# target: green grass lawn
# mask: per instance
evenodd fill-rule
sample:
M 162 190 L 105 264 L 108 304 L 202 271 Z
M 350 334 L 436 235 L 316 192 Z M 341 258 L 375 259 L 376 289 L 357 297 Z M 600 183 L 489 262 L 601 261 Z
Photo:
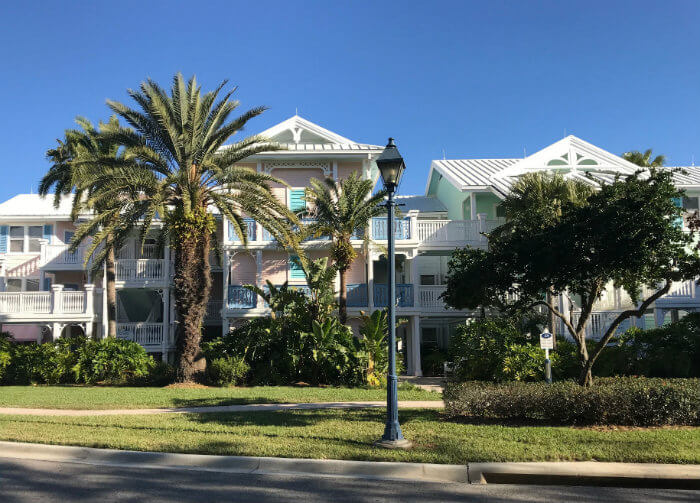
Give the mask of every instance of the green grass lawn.
M 617 430 L 604 431 L 558 427 L 478 425 L 460 423 L 449 420 L 436 410 L 401 410 L 400 414 L 404 435 L 415 443 L 415 448 L 409 451 L 390 451 L 373 447 L 371 443 L 382 435 L 385 416 L 384 410 L 333 410 L 139 416 L 78 417 L 0 416 L 0 439 L 5 440 L 137 450 L 236 455 L 450 463 L 497 461 L 592 460 L 626 462 L 700 463 L 700 428 Z
M 0 390 L 0 407 L 56 408 L 65 409 L 120 409 L 208 406 L 260 403 L 295 403 L 353 401 L 374 401 L 386 399 L 386 391 L 381 389 L 344 388 L 280 387 L 211 388 L 195 389 L 188 389 L 145 387 L 93 387 L 71 386 L 2 386 Z M 441 394 L 420 389 L 402 386 L 399 392 L 399 400 L 442 400 Z

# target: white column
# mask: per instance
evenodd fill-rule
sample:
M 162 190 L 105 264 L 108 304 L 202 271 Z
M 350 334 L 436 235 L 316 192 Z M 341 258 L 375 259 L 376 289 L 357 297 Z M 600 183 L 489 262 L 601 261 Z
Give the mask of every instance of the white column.
M 471 191 L 470 196 L 470 214 L 471 212 L 470 218 L 474 221 L 477 217 L 476 194 L 476 193 Z
M 332 175 L 334 180 L 337 181 L 338 179 L 338 163 L 337 161 L 333 161 L 332 164 Z
M 52 340 L 55 341 L 60 338 L 61 333 L 63 326 L 62 324 L 54 322 L 53 324 L 52 322 Z
M 102 333 L 102 337 L 107 337 L 108 333 L 108 315 L 107 292 L 107 287 L 106 264 L 103 268 L 103 272 L 102 287 L 103 291 L 102 298 L 102 313 L 101 317 Z
M 410 232 L 409 239 L 412 240 L 417 241 L 419 240 L 418 229 L 418 210 L 410 210 L 407 215 L 409 218 L 409 222 L 410 227 L 409 232 Z
M 262 267 L 263 265 L 262 250 L 257 250 L 255 255 L 256 263 L 256 284 L 261 287 L 263 286 L 263 282 Z
M 421 340 L 420 333 L 420 316 L 416 315 L 411 316 L 411 324 L 410 341 L 408 355 L 410 360 L 409 363 L 408 368 L 410 375 L 417 376 L 422 376 L 421 357 L 421 353 L 420 344 Z
M 418 255 L 416 254 L 410 259 L 411 281 L 413 285 L 414 308 L 420 309 L 422 307 L 420 303 L 420 277 L 418 265 L 417 261 Z
M 85 324 L 85 336 L 89 339 L 91 339 L 93 335 L 93 328 L 94 322 L 92 321 L 87 321 Z
M 161 295 L 163 306 L 163 329 L 164 331 L 162 341 L 162 347 L 161 352 L 163 361 L 167 363 L 167 352 L 170 341 L 171 328 L 170 325 L 170 288 L 164 288 Z
M 84 284 L 85 296 L 85 315 L 94 315 L 94 304 L 95 284 Z
M 62 284 L 53 284 L 51 287 L 51 294 L 52 314 L 58 314 L 62 312 L 62 292 L 63 288 L 64 288 Z
M 374 310 L 373 294 L 374 288 L 373 263 L 373 256 L 372 252 L 368 250 L 367 257 L 367 281 L 368 303 L 368 309 L 369 313 L 373 312 Z

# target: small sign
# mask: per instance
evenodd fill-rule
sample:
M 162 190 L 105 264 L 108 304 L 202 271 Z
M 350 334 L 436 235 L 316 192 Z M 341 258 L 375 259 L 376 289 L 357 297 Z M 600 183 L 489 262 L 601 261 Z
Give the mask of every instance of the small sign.
M 544 332 L 540 334 L 540 345 L 541 349 L 550 350 L 554 349 L 554 343 L 552 334 L 548 332 Z

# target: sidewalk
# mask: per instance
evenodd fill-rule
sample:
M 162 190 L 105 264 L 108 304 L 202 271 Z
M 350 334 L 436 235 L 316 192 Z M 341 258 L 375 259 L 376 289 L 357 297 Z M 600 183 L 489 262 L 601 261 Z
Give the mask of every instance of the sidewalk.
M 345 477 L 371 479 L 425 481 L 448 483 L 476 484 L 497 483 L 575 485 L 700 489 L 700 465 L 686 465 L 583 462 L 506 463 L 468 463 L 464 465 L 445 465 L 425 463 L 402 463 L 259 457 L 222 456 L 130 451 L 8 442 L 0 442 L 0 458 L 22 459 L 84 464 L 100 466 L 198 470 L 212 472 L 259 474 L 301 474 L 325 477 Z
M 330 402 L 308 403 L 274 404 L 256 404 L 217 406 L 170 408 L 124 409 L 89 410 L 65 409 L 24 408 L 0 408 L 0 415 L 26 415 L 49 416 L 100 416 L 123 415 L 150 415 L 167 413 L 172 414 L 197 413 L 253 412 L 266 411 L 297 410 L 340 409 L 380 408 L 387 406 L 386 401 L 368 401 L 364 402 Z M 445 404 L 441 401 L 398 401 L 399 408 L 427 409 L 443 408 Z

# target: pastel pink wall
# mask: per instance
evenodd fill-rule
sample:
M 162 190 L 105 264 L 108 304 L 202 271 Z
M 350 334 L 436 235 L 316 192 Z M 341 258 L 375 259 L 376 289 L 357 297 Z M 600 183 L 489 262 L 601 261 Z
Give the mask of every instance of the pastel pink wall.
M 355 284 L 366 283 L 366 274 L 365 259 L 364 255 L 360 254 L 353 263 L 347 274 L 347 284 Z
M 305 168 L 280 168 L 272 170 L 271 175 L 287 182 L 291 187 L 307 187 L 311 178 L 322 180 L 326 177 L 325 176 L 322 169 L 317 169 L 313 168 L 309 169 Z
M 53 244 L 58 244 L 62 243 L 69 244 L 65 242 L 65 231 L 75 231 L 75 225 L 71 222 L 60 221 L 56 223 L 55 233 L 55 237 L 53 241 L 52 240 Z
M 343 179 L 347 178 L 352 172 L 357 171 L 362 174 L 362 163 L 340 162 L 338 164 L 338 178 Z
M 230 284 L 235 285 L 256 284 L 256 277 L 257 269 L 255 259 L 250 253 L 238 253 L 232 257 L 230 269 L 231 277 Z
M 263 285 L 268 280 L 277 285 L 282 284 L 287 280 L 288 258 L 287 253 L 280 251 L 264 251 L 262 259 L 262 275 Z

